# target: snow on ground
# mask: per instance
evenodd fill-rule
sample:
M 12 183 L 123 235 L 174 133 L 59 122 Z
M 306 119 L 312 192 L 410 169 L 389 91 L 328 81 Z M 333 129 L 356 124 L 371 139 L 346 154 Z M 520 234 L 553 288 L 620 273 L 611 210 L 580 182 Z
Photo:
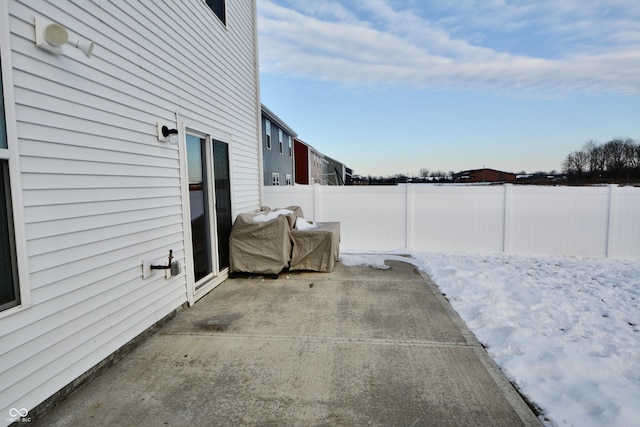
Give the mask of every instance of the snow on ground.
M 639 425 L 640 415 L 640 260 L 585 259 L 554 257 L 533 257 L 499 254 L 487 255 L 412 253 L 414 260 L 394 255 L 341 254 L 341 261 L 348 265 L 370 265 L 377 268 L 385 268 L 384 259 L 411 261 L 429 275 L 506 375 L 528 399 L 543 411 L 542 420 L 548 426 L 626 426 Z

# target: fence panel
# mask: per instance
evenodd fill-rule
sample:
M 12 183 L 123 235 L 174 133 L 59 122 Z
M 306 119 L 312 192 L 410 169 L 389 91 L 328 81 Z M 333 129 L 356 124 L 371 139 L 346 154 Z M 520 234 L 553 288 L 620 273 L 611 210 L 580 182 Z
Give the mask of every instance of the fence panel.
M 273 209 L 278 208 L 285 208 L 294 205 L 301 207 L 306 218 L 310 220 L 315 220 L 314 195 L 313 186 L 301 185 L 294 186 L 264 186 L 264 199 L 262 205 Z
M 504 187 L 500 186 L 418 186 L 414 185 L 412 190 L 413 210 L 409 249 L 421 251 L 464 252 L 499 252 L 503 250 L 504 228 Z
M 610 191 L 608 187 L 555 187 L 533 186 L 515 186 L 512 195 L 510 217 L 511 218 L 510 239 L 511 251 L 515 253 L 590 256 L 606 256 L 609 203 L 609 195 Z
M 356 187 L 318 186 L 320 205 L 316 212 L 318 221 L 341 221 L 341 241 L 343 247 L 360 250 L 375 250 L 406 249 L 406 193 L 402 187 L 392 186 L 375 188 L 371 187 Z
M 635 187 L 614 187 L 611 200 L 611 214 L 609 236 L 609 244 L 608 257 L 634 258 L 640 258 L 640 188 Z
M 611 186 L 599 187 L 560 187 L 505 185 L 494 186 L 410 185 L 382 187 L 344 187 L 322 186 L 264 187 L 264 204 L 273 207 L 300 205 L 309 221 L 341 221 L 341 248 L 352 250 L 403 250 L 486 253 L 502 252 L 527 254 L 635 258 L 640 258 L 640 188 Z

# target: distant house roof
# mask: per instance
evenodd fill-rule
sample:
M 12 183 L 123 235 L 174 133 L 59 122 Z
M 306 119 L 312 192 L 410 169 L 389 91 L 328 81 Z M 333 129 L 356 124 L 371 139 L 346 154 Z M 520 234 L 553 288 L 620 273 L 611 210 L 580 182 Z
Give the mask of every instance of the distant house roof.
M 261 108 L 262 114 L 272 122 L 276 123 L 278 126 L 280 128 L 287 132 L 287 133 L 293 137 L 297 137 L 297 133 L 292 129 L 281 119 L 274 113 L 263 104 L 261 104 Z
M 326 155 L 323 155 L 326 160 L 333 163 L 341 165 L 343 165 L 345 164 L 341 162 L 325 154 Z

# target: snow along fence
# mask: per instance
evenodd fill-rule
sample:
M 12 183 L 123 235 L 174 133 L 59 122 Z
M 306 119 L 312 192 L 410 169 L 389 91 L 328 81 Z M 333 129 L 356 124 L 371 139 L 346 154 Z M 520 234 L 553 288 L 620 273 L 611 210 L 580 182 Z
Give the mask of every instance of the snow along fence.
M 611 185 L 596 187 L 525 186 L 509 184 L 473 186 L 407 184 L 396 186 L 264 186 L 264 205 L 274 208 L 300 205 L 308 221 L 341 221 L 341 248 L 349 250 L 409 250 L 431 252 L 507 253 L 622 258 L 640 258 L 640 188 Z

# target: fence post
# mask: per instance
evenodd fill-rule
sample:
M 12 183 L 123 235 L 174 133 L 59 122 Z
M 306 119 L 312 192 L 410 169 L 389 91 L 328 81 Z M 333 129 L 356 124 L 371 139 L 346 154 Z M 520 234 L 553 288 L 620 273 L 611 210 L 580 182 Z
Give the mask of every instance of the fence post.
M 321 201 L 319 192 L 320 184 L 314 184 L 312 185 L 313 189 L 313 211 L 314 217 L 313 221 L 317 222 L 322 220 L 319 217 Z
M 511 234 L 512 200 L 512 196 L 513 184 L 509 183 L 504 184 L 504 205 L 503 228 L 503 253 L 511 253 Z
M 608 185 L 609 190 L 608 205 L 608 218 L 607 229 L 606 244 L 605 253 L 607 258 L 611 258 L 613 254 L 612 255 L 614 245 L 613 238 L 613 231 L 615 219 L 614 217 L 615 211 L 615 194 L 617 185 L 613 184 Z
M 405 249 L 410 250 L 413 248 L 412 236 L 413 230 L 413 193 L 411 189 L 412 185 L 413 184 L 407 183 L 405 189 Z

